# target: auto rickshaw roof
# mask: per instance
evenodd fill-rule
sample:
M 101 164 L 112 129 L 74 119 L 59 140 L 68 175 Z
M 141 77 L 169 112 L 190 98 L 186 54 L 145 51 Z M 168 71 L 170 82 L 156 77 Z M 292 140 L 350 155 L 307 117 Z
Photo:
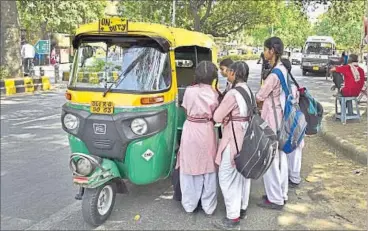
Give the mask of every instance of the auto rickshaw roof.
M 141 35 L 151 37 L 159 37 L 163 38 L 169 42 L 171 47 L 175 48 L 177 47 L 192 46 L 196 46 L 205 47 L 211 49 L 216 46 L 212 38 L 205 34 L 198 32 L 191 31 L 184 29 L 171 27 L 164 25 L 152 23 L 134 22 L 128 21 L 128 32 L 100 32 L 100 21 L 91 23 L 82 25 L 76 30 L 76 37 L 83 35 L 117 35 L 121 34 L 136 35 Z M 109 18 L 111 19 L 120 20 L 120 18 Z

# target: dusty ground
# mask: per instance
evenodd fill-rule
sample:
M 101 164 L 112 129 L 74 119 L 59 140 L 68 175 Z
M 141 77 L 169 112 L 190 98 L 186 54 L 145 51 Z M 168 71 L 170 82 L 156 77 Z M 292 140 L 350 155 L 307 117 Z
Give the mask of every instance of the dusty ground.
M 361 121 L 355 120 L 348 120 L 346 124 L 344 126 L 339 120 L 335 120 L 334 115 L 330 114 L 331 115 L 326 116 L 326 125 L 328 130 L 331 131 L 339 137 L 348 142 L 352 144 L 356 145 L 356 147 L 364 152 L 368 152 L 367 143 L 368 145 L 367 138 L 368 138 L 367 133 L 368 127 L 367 120 L 367 116 L 366 114 L 361 116 Z
M 359 230 L 367 230 L 367 167 L 356 163 L 346 158 L 341 154 L 321 141 L 319 137 L 306 137 L 306 146 L 304 150 L 302 175 L 304 180 L 300 188 L 289 191 L 290 199 L 290 203 L 288 203 L 284 212 L 278 217 L 279 225 L 285 229 L 307 229 L 314 230 L 318 229 L 329 230 L 344 230 L 348 229 Z

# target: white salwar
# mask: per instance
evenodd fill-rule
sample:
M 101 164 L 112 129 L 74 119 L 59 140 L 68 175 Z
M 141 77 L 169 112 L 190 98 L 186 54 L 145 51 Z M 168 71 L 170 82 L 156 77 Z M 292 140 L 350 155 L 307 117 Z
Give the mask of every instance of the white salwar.
M 240 209 L 246 210 L 248 206 L 249 200 L 251 180 L 243 177 L 231 163 L 230 154 L 230 144 L 225 149 L 222 155 L 222 160 L 219 169 L 219 182 L 224 198 L 226 209 L 227 219 L 236 219 L 240 217 Z
M 248 206 L 249 200 L 250 191 L 251 179 L 247 179 L 242 176 L 232 164 L 231 155 L 231 151 L 230 144 L 228 144 L 222 154 L 222 158 L 221 163 L 219 167 L 219 184 L 223 195 L 226 208 L 227 218 L 230 219 L 236 219 L 240 217 L 240 209 L 246 210 Z M 244 117 L 248 115 L 248 111 L 246 107 L 246 103 L 244 99 L 240 93 L 236 91 L 235 96 L 240 111 L 240 115 Z M 246 130 L 249 122 L 241 122 L 243 128 Z M 250 96 L 250 89 L 244 88 L 247 92 Z
M 280 205 L 284 205 L 284 201 L 288 201 L 288 163 L 286 154 L 282 151 L 278 150 L 272 163 L 270 167 L 266 172 L 263 177 L 267 199 L 272 203 Z
M 183 207 L 185 211 L 189 213 L 193 212 L 196 208 L 200 199 L 201 201 L 202 208 L 206 214 L 212 214 L 216 208 L 217 204 L 217 178 L 216 173 L 210 173 L 199 175 L 191 175 L 180 173 L 180 185 L 182 194 L 182 198 L 181 202 Z
M 299 147 L 297 147 L 295 151 L 287 155 L 288 162 L 288 166 L 289 172 L 288 171 L 290 181 L 296 184 L 299 184 L 301 181 L 300 171 L 301 171 L 302 152 L 302 149 L 299 145 Z
M 266 194 L 269 201 L 275 204 L 280 205 L 284 205 L 284 201 L 288 201 L 288 162 L 286 154 L 282 151 L 278 150 L 276 154 L 272 164 L 263 177 Z M 280 98 L 281 106 L 283 110 L 285 108 L 286 100 L 286 96 L 281 86 L 280 91 L 281 91 Z M 287 72 L 282 71 L 286 83 L 288 84 Z M 282 118 L 278 118 L 278 125 L 276 124 L 278 130 L 281 123 Z

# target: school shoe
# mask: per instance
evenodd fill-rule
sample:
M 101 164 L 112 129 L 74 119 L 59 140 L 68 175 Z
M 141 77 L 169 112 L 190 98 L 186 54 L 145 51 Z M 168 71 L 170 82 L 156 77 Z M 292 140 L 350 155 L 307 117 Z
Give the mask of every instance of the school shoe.
M 267 195 L 263 195 L 262 198 L 262 200 L 268 200 Z M 285 201 L 284 199 L 284 206 L 287 202 L 286 199 Z
M 296 188 L 300 185 L 297 183 L 295 183 L 290 180 L 289 181 L 288 183 L 290 188 Z
M 267 199 L 265 200 L 263 200 L 257 204 L 260 207 L 268 209 L 281 210 L 282 210 L 284 205 L 278 205 L 271 202 Z
M 240 219 L 245 219 L 247 217 L 246 212 L 247 214 L 247 210 L 245 210 L 241 209 L 240 212 Z
M 219 220 L 214 222 L 214 226 L 218 229 L 225 230 L 240 230 L 240 219 L 229 219 L 225 217 L 221 220 Z

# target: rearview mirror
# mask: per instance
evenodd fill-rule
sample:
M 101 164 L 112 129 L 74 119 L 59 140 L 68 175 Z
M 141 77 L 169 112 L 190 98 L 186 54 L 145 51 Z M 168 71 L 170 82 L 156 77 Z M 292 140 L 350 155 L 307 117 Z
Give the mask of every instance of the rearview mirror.
M 86 59 L 91 58 L 93 55 L 94 51 L 92 47 L 90 46 L 85 46 L 84 48 L 83 46 L 82 56 Z

